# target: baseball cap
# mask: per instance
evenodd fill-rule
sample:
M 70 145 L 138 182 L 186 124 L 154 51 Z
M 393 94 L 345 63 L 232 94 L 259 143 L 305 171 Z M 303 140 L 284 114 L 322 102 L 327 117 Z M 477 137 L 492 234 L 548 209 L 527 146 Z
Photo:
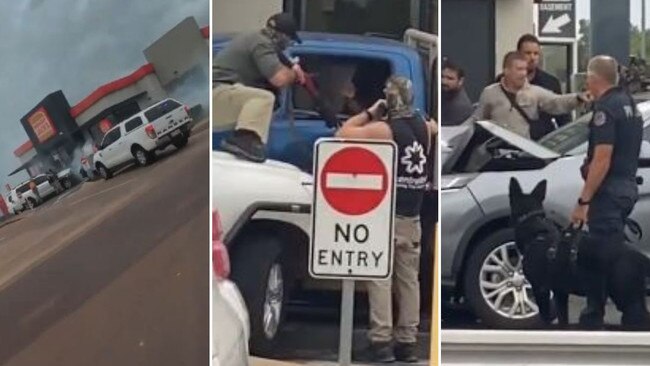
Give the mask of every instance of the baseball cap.
M 273 15 L 268 19 L 267 23 L 267 27 L 271 28 L 279 32 L 283 33 L 287 35 L 293 40 L 299 43 L 303 43 L 302 42 L 297 33 L 298 28 L 291 14 L 287 13 L 278 13 Z

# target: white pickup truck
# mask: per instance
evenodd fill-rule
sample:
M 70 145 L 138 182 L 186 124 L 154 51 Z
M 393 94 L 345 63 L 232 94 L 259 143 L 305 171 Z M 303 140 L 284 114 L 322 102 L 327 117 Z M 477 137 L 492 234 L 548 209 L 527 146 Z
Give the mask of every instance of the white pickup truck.
M 184 147 L 189 140 L 191 118 L 188 112 L 188 108 L 174 99 L 165 99 L 136 114 L 112 128 L 105 135 L 94 157 L 95 168 L 104 179 L 110 179 L 116 169 L 134 161 L 141 166 L 149 165 L 155 158 L 155 151 L 163 149 L 172 144 L 178 149 Z

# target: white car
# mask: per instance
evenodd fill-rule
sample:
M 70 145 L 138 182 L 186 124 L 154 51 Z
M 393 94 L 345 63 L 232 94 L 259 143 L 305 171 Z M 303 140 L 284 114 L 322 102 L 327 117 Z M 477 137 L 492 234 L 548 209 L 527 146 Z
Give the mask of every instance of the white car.
M 222 232 L 218 212 L 213 211 L 213 261 L 214 277 L 212 294 L 213 318 L 212 332 L 213 336 L 213 366 L 248 366 L 248 341 L 250 333 L 250 327 L 249 318 L 244 301 L 236 285 L 227 279 L 230 272 L 230 264 L 227 249 L 221 240 Z
M 191 119 L 188 108 L 174 99 L 168 98 L 147 108 L 115 126 L 106 133 L 101 143 L 97 148 L 98 152 L 94 154 L 94 167 L 105 180 L 111 178 L 114 170 L 135 160 L 138 165 L 143 166 L 147 165 L 154 160 L 156 150 L 163 149 L 172 144 L 178 149 L 184 147 L 189 139 Z
M 309 238 L 310 212 L 313 191 L 312 176 L 289 164 L 268 160 L 264 163 L 254 163 L 238 159 L 227 153 L 213 152 L 213 207 L 219 210 L 224 234 L 223 240 L 229 251 L 232 267 L 231 278 L 239 287 L 246 302 L 251 319 L 251 353 L 262 356 L 271 352 L 282 322 L 286 303 L 293 284 L 298 280 L 307 279 L 307 255 Z
M 45 200 L 50 197 L 61 193 L 49 181 L 49 175 L 45 174 L 40 174 L 32 178 L 36 184 L 41 200 L 32 192 L 29 186 L 30 180 L 24 182 L 15 187 L 8 196 L 8 200 L 12 205 L 16 213 L 29 209 L 31 209 L 41 204 Z M 62 188 L 66 189 L 71 187 L 72 183 L 69 176 L 69 169 L 66 169 L 58 174 L 62 184 Z

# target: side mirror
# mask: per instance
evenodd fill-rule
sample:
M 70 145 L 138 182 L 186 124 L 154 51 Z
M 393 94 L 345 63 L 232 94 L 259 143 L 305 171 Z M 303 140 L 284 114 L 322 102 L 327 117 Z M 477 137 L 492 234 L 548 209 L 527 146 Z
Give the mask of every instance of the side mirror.
M 646 160 L 650 159 L 650 142 L 645 140 L 642 140 L 640 152 L 639 157 L 641 159 Z

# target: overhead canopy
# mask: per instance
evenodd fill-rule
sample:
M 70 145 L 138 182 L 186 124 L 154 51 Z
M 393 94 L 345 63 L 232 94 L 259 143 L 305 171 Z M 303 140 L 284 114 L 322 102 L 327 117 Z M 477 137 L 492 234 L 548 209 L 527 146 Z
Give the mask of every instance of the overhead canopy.
M 26 162 L 20 166 L 10 173 L 9 172 L 8 176 L 11 176 L 21 171 L 29 168 L 29 167 L 32 163 L 34 159 L 30 159 L 30 160 Z

